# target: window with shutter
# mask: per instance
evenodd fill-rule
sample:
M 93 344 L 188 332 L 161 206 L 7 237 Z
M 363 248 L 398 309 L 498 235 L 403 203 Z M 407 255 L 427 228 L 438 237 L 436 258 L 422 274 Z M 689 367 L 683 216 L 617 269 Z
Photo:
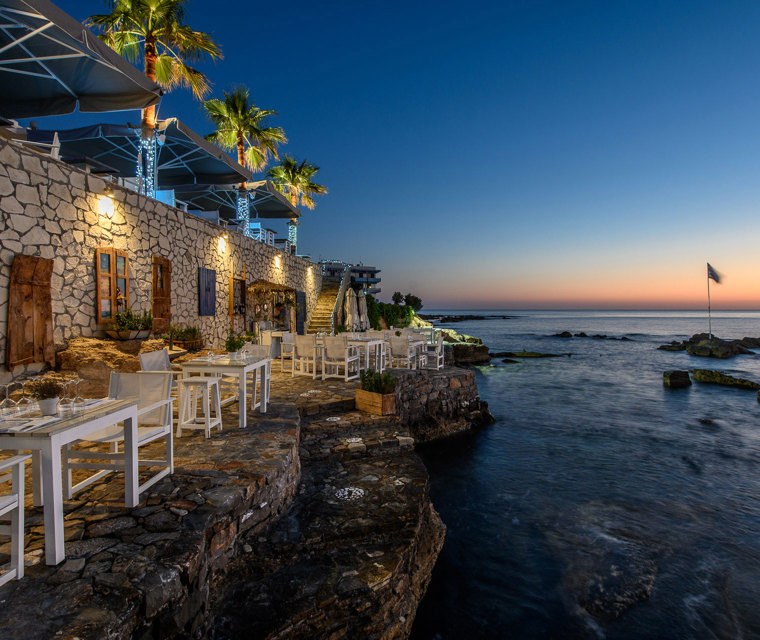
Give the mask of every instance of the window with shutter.
M 216 274 L 215 270 L 208 269 L 200 267 L 199 270 L 198 282 L 199 280 L 199 316 L 211 316 L 215 315 L 216 299 Z
M 154 256 L 152 267 L 152 300 L 153 328 L 154 332 L 161 332 L 165 331 L 171 320 L 171 261 L 160 256 Z
M 111 322 L 115 313 L 129 309 L 129 261 L 127 253 L 113 248 L 98 248 L 95 255 L 96 263 L 96 315 L 98 323 L 107 323 Z

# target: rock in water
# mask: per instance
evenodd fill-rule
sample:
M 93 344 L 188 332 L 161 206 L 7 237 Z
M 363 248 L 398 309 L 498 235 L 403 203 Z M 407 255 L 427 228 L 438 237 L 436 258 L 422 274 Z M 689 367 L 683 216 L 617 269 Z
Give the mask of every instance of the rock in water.
M 693 379 L 699 382 L 749 390 L 760 390 L 760 384 L 749 380 L 728 375 L 718 371 L 699 369 L 694 369 L 692 372 Z
M 663 372 L 663 382 L 664 386 L 673 389 L 681 389 L 692 385 L 688 371 L 671 370 Z
M 563 331 L 563 332 L 551 335 L 553 336 L 551 337 L 571 338 L 572 338 L 572 333 L 568 331 Z

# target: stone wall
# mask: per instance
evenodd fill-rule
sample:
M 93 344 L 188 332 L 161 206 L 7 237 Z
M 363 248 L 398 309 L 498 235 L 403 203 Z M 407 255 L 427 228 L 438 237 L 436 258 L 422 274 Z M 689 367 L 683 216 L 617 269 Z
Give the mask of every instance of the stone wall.
M 321 270 L 312 263 L 231 231 L 226 242 L 219 241 L 224 231 L 221 227 L 145 196 L 114 186 L 115 211 L 111 219 L 100 214 L 98 203 L 106 185 L 103 180 L 46 156 L 0 139 L 0 367 L 4 368 L 6 351 L 8 284 L 13 257 L 19 253 L 54 259 L 52 286 L 55 338 L 57 345 L 74 337 L 99 335 L 95 306 L 95 248 L 112 247 L 128 252 L 130 271 L 130 307 L 136 311 L 151 310 L 152 259 L 155 254 L 172 261 L 172 322 L 199 326 L 208 345 L 217 346 L 225 339 L 230 327 L 229 308 L 229 286 L 231 271 L 241 277 L 245 265 L 247 284 L 262 280 L 305 292 L 308 321 L 321 289 Z M 198 316 L 198 267 L 216 270 L 216 312 L 214 316 Z
M 399 379 L 396 389 L 396 399 L 399 422 L 407 428 L 416 442 L 424 442 L 456 434 L 493 421 L 486 402 L 480 400 L 474 371 L 448 366 L 438 371 L 412 370 L 394 370 L 393 375 Z

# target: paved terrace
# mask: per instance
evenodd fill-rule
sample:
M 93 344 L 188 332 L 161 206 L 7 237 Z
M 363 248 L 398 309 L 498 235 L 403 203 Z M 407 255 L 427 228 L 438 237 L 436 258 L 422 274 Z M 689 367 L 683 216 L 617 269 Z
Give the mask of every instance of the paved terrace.
M 42 510 L 31 505 L 31 468 L 27 464 L 26 545 L 26 577 L 0 588 L 0 638 L 99 637 L 127 637 L 147 620 L 164 636 L 204 633 L 215 587 L 222 583 L 234 557 L 250 551 L 262 532 L 268 529 L 291 504 L 301 477 L 298 449 L 302 436 L 309 445 L 301 448 L 301 458 L 325 459 L 334 454 L 337 460 L 411 450 L 414 440 L 399 431 L 396 418 L 375 418 L 353 410 L 355 383 L 290 376 L 279 372 L 279 362 L 274 363 L 269 412 L 249 412 L 249 428 L 238 430 L 237 402 L 223 407 L 224 430 L 205 440 L 199 430 L 175 440 L 175 474 L 143 493 L 139 508 L 124 508 L 123 474 L 113 474 L 76 495 L 74 500 L 65 502 L 66 561 L 54 568 L 44 564 Z M 160 456 L 161 442 L 141 449 L 141 457 Z M 0 546 L 0 561 L 7 561 L 9 545 Z M 422 475 L 415 484 L 427 495 Z M 269 620 L 270 630 L 279 626 L 277 621 Z M 307 433 L 301 434 L 303 415 Z

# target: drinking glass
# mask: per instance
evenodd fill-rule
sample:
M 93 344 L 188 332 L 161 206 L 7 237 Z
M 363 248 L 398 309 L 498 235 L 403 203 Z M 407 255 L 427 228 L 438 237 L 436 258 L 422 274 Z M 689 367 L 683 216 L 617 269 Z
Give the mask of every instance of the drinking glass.
M 75 396 L 73 400 L 73 405 L 74 409 L 78 409 L 82 408 L 86 400 L 80 396 L 79 391 L 79 385 L 83 380 L 77 376 L 71 381 L 75 386 Z
M 66 380 L 61 383 L 63 388 L 63 395 L 59 402 L 59 406 L 62 412 L 65 412 L 73 410 L 73 399 L 69 397 L 69 393 L 68 389 L 71 387 L 73 380 Z
M 22 396 L 17 402 L 18 409 L 19 413 L 25 413 L 29 411 L 32 407 L 33 400 L 27 395 L 28 386 L 32 383 L 32 379 L 28 379 L 20 382 L 22 394 Z
M 12 382 L 4 385 L 5 393 L 4 392 L 5 397 L 0 406 L 0 411 L 5 418 L 9 418 L 13 416 L 17 409 L 17 403 L 11 399 L 9 394 L 10 388 L 16 384 Z

